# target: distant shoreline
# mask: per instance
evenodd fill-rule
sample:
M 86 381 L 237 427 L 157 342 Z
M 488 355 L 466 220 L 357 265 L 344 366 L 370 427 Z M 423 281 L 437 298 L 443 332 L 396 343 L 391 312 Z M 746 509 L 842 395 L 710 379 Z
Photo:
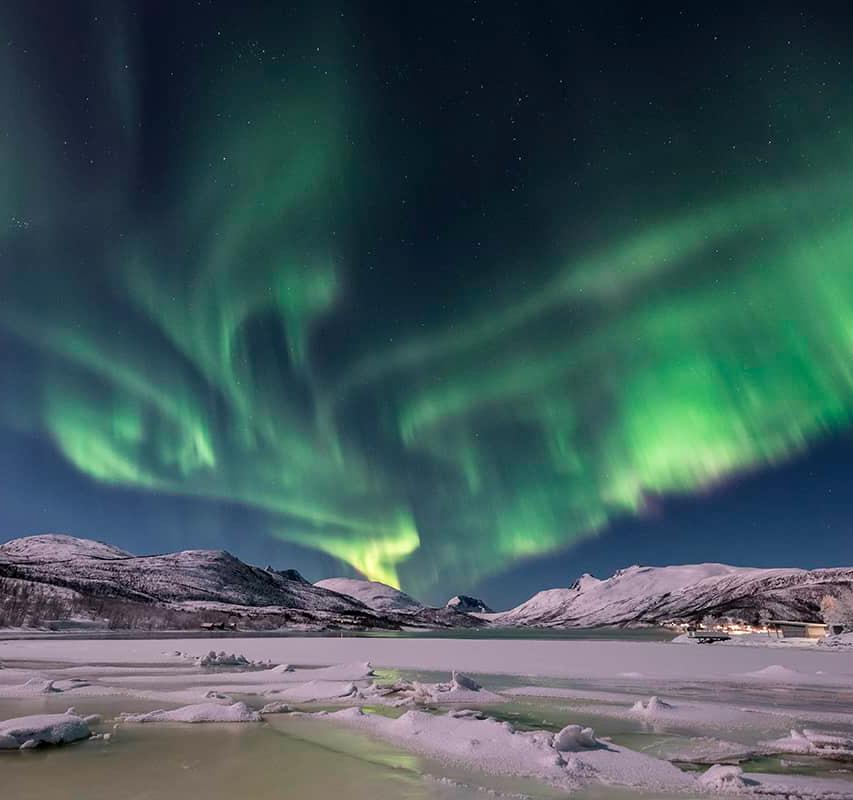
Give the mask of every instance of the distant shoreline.
M 254 631 L 232 630 L 222 631 L 212 630 L 70 630 L 58 631 L 36 630 L 0 630 L 0 641 L 37 640 L 123 640 L 182 639 L 313 638 L 381 638 L 503 640 L 569 640 L 671 642 L 678 632 L 658 627 L 628 628 L 602 627 L 566 629 L 528 628 L 434 629 L 392 631 L 379 629 L 362 631 L 344 630 L 307 631 L 301 630 Z

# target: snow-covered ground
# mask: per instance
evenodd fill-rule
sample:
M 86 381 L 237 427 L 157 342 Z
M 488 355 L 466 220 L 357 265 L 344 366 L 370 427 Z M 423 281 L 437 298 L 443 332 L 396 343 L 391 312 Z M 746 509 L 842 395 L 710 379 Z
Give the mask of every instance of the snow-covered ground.
M 713 679 L 760 680 L 761 676 L 751 675 L 769 667 L 779 666 L 817 682 L 853 685 L 853 652 L 828 648 L 778 649 L 711 645 L 687 646 L 666 643 L 605 640 L 520 640 L 384 638 L 292 637 L 278 639 L 229 637 L 227 646 L 252 661 L 314 665 L 370 662 L 376 667 L 518 675 L 532 675 L 557 678 L 604 679 L 644 678 L 650 681 L 661 679 Z M 0 663 L 8 659 L 54 661 L 80 664 L 95 663 L 163 663 L 165 650 L 201 655 L 222 645 L 217 639 L 131 640 L 81 640 L 43 639 L 35 640 L 0 641 Z
M 381 740 L 435 764 L 431 774 L 450 775 L 452 770 L 537 782 L 563 792 L 586 792 L 602 784 L 648 795 L 663 792 L 683 797 L 712 794 L 754 794 L 832 799 L 853 798 L 853 651 L 842 648 L 774 649 L 751 647 L 695 647 L 638 641 L 329 638 L 229 639 L 229 653 L 216 654 L 217 640 L 37 640 L 0 642 L 0 730 L 9 748 L 100 736 L 94 747 L 119 747 L 145 732 L 147 737 L 176 723 L 207 722 L 246 730 L 270 726 L 284 734 L 297 725 L 299 738 L 334 747 L 334 731 Z M 84 705 L 102 713 L 104 724 L 92 717 L 46 713 Z

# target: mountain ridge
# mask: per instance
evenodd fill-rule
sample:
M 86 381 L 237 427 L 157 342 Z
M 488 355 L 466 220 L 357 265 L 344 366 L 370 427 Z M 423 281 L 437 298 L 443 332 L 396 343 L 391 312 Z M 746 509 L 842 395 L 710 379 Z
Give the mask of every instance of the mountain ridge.
M 113 627 L 198 627 L 202 622 L 271 629 L 285 627 L 310 629 L 430 627 L 522 627 L 575 628 L 654 626 L 672 622 L 697 622 L 707 615 L 757 622 L 768 619 L 817 620 L 824 597 L 853 597 L 853 566 L 815 569 L 738 567 L 715 562 L 657 567 L 631 565 L 602 580 L 586 572 L 569 586 L 543 590 L 508 611 L 492 612 L 474 596 L 456 595 L 445 607 L 434 608 L 391 586 L 355 578 L 328 578 L 312 584 L 295 570 L 251 566 L 225 550 L 194 550 L 139 556 L 102 542 L 60 534 L 41 534 L 0 543 L 0 625 L 23 624 L 31 607 L 49 610 L 61 619 L 97 619 Z
M 601 579 L 585 574 L 569 587 L 543 590 L 510 610 L 487 616 L 493 625 L 515 627 L 586 627 L 652 625 L 675 621 L 698 622 L 705 615 L 728 616 L 752 623 L 767 618 L 799 620 L 818 620 L 822 597 L 853 593 L 853 567 L 823 568 L 819 569 L 738 567 L 717 563 L 655 567 L 635 565 L 619 570 L 609 578 Z
M 43 598 L 49 586 L 74 592 L 74 603 L 78 610 L 119 603 L 126 614 L 131 606 L 156 622 L 158 608 L 164 611 L 159 616 L 191 623 L 194 616 L 230 617 L 257 624 L 278 619 L 300 625 L 316 626 L 398 628 L 396 620 L 377 614 L 355 599 L 310 584 L 296 572 L 269 570 L 247 564 L 225 550 L 188 550 L 156 555 L 137 556 L 102 543 L 60 534 L 49 534 L 12 540 L 0 546 L 0 578 L 11 583 L 7 590 L 27 594 L 23 590 L 30 586 L 40 587 L 36 595 Z

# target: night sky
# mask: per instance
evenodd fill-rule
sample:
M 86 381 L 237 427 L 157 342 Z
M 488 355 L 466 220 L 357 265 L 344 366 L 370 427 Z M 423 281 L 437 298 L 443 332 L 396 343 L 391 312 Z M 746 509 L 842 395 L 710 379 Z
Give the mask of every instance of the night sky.
M 463 590 L 502 607 L 589 570 L 603 575 L 628 564 L 713 560 L 761 566 L 824 566 L 853 563 L 853 19 L 848 5 L 601 3 L 332 3 L 1 0 L 0 28 L 0 540 L 53 530 L 100 539 L 140 552 L 223 546 L 249 562 L 301 569 L 310 579 L 359 572 L 437 602 Z

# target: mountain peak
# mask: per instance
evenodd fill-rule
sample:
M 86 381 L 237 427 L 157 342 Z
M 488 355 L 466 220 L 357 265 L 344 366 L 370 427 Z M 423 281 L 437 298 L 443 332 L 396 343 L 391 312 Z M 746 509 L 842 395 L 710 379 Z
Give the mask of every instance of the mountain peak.
M 326 579 L 316 582 L 315 586 L 354 598 L 375 611 L 392 612 L 415 612 L 423 609 L 424 605 L 406 593 L 380 582 L 351 578 L 340 577 Z
M 67 534 L 50 533 L 27 536 L 11 540 L 0 545 L 0 557 L 11 559 L 21 559 L 47 561 L 61 561 L 76 558 L 117 559 L 131 558 L 132 554 L 106 543 L 94 540 L 75 537 Z
M 446 608 L 451 608 L 463 613 L 492 613 L 492 609 L 487 606 L 482 600 L 466 595 L 457 595 L 446 602 Z
M 581 592 L 585 591 L 601 583 L 602 581 L 590 573 L 583 573 L 569 588 L 574 591 Z
M 278 569 L 268 564 L 266 568 L 267 572 L 278 575 L 288 580 L 294 581 L 306 585 L 310 585 L 310 583 L 297 569 Z

